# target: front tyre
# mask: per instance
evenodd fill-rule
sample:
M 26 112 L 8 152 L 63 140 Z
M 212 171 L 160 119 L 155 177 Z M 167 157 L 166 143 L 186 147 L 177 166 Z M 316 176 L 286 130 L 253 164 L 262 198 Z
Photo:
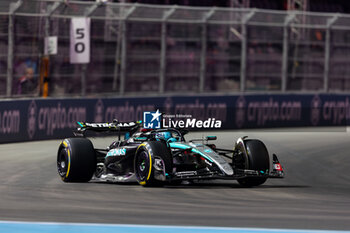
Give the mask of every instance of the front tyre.
M 166 180 L 167 175 L 172 171 L 172 158 L 171 153 L 169 149 L 164 142 L 150 141 L 141 144 L 138 148 L 135 155 L 134 164 L 134 169 L 136 178 L 139 184 L 143 186 L 158 186 L 164 184 Z
M 63 141 L 59 147 L 57 158 L 57 167 L 58 173 L 61 178 L 64 182 L 87 182 L 91 180 L 92 176 L 96 169 L 96 154 L 91 141 L 85 138 L 68 138 Z
M 245 162 L 249 164 L 248 165 L 247 169 L 251 170 L 255 170 L 263 174 L 268 174 L 269 172 L 269 164 L 270 164 L 268 151 L 264 143 L 259 140 L 245 140 L 245 143 L 247 151 L 247 155 L 248 161 Z M 267 178 L 265 177 L 248 177 L 246 178 L 238 179 L 238 183 L 243 186 L 247 187 L 258 186 L 266 182 Z

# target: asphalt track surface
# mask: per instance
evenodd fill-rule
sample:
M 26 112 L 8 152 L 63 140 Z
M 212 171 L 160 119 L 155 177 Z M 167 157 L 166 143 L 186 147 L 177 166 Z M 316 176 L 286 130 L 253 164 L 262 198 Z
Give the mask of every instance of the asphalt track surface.
M 127 184 L 92 183 L 64 183 L 59 179 L 56 169 L 56 153 L 60 140 L 41 141 L 0 145 L 0 220 L 5 221 L 75 222 L 86 223 L 139 224 L 167 225 L 240 227 L 341 230 L 350 230 L 350 135 L 345 128 L 323 128 L 319 130 L 306 132 L 306 129 L 273 131 L 240 131 L 205 133 L 192 133 L 185 138 L 190 138 L 216 134 L 218 137 L 217 146 L 230 149 L 237 137 L 247 135 L 251 138 L 258 138 L 264 141 L 270 153 L 276 153 L 285 169 L 286 175 L 285 179 L 270 179 L 263 186 L 252 188 L 242 188 L 234 181 L 207 181 L 196 184 L 155 188 L 144 188 L 135 183 Z M 97 147 L 107 146 L 112 138 L 99 138 L 93 141 Z

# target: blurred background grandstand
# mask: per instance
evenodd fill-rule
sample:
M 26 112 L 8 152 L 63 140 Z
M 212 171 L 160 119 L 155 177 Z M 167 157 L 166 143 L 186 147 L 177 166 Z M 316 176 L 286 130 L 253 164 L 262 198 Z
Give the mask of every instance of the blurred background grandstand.
M 39 80 L 46 76 L 49 81 L 49 96 L 94 95 L 112 95 L 177 94 L 258 92 L 348 92 L 350 88 L 350 14 L 350 2 L 337 0 L 219 0 L 152 0 L 96 1 L 67 1 L 39 0 L 24 1 L 2 0 L 0 6 L 0 97 L 40 96 Z M 87 65 L 71 64 L 69 58 L 70 34 L 70 18 L 82 16 L 91 18 L 91 62 Z M 44 56 L 44 41 L 46 36 L 58 36 L 58 54 L 48 56 Z M 20 82 L 28 77 L 32 78 L 34 87 L 30 93 L 21 89 Z

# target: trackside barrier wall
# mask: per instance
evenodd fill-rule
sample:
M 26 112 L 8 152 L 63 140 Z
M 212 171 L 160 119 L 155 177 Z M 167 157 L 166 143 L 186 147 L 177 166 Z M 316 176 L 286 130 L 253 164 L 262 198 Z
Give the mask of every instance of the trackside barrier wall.
M 179 114 L 190 115 L 194 118 L 204 120 L 211 118 L 222 121 L 222 129 L 264 128 L 283 127 L 328 126 L 348 125 L 350 117 L 350 95 L 336 94 L 296 95 L 292 94 L 286 95 L 250 95 L 200 96 L 182 97 L 178 96 L 166 97 L 131 98 L 98 98 L 76 99 L 64 99 L 4 100 L 0 102 L 0 143 L 35 140 L 54 139 L 72 136 L 72 129 L 76 128 L 76 121 L 99 122 L 110 122 L 115 118 L 122 121 L 142 120 L 144 111 L 159 109 L 168 115 L 174 115 Z

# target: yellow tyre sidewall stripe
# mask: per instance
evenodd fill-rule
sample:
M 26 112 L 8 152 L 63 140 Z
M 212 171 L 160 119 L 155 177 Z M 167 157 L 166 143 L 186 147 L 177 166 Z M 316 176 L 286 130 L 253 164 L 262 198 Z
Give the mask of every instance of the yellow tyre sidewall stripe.
M 68 145 L 66 141 L 63 141 L 62 143 L 66 150 L 68 155 L 68 167 L 66 175 L 66 178 L 68 178 L 70 170 L 71 164 L 71 160 L 70 151 L 68 147 Z
M 149 171 L 146 181 L 138 182 L 140 183 L 138 184 L 145 185 L 146 183 L 147 180 L 148 181 L 151 175 L 152 169 L 152 156 L 149 151 L 147 147 L 146 148 L 146 143 L 143 143 L 139 145 L 136 152 L 137 155 L 137 152 L 141 146 L 144 146 L 147 150 L 149 157 L 149 162 L 150 166 L 149 167 Z
M 152 157 L 149 151 L 148 150 L 149 160 L 149 165 L 150 163 L 148 178 L 147 176 L 147 180 L 149 180 L 151 174 L 152 168 Z
M 70 170 L 71 162 L 70 151 L 67 147 L 68 161 L 68 167 L 66 175 L 66 178 L 68 178 Z

